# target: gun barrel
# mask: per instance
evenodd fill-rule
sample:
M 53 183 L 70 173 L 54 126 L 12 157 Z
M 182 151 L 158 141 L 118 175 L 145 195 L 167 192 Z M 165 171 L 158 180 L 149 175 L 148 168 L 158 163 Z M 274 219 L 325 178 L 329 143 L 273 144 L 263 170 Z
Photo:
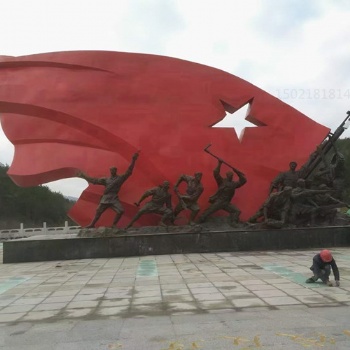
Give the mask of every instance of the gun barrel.
M 327 155 L 329 151 L 333 148 L 335 143 L 340 137 L 343 133 L 348 127 L 350 122 L 350 111 L 348 111 L 346 117 L 343 121 L 338 127 L 335 131 L 334 133 L 329 133 L 322 143 L 321 144 L 319 148 L 320 152 L 322 152 L 323 155 Z M 319 156 L 321 155 L 316 155 L 314 159 L 307 165 L 304 171 L 303 176 L 304 179 L 307 179 L 317 167 L 323 159 Z

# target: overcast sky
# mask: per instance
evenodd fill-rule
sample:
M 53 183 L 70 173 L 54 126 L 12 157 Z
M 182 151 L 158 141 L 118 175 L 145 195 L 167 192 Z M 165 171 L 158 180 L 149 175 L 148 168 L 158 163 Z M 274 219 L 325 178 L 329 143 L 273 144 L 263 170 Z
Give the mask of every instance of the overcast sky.
M 350 1 L 345 0 L 170 0 L 3 0 L 0 4 L 0 55 L 16 56 L 55 51 L 78 50 L 106 50 L 156 54 L 174 57 L 212 66 L 241 77 L 291 105 L 310 117 L 334 130 L 345 117 L 350 105 Z M 64 194 L 78 197 L 87 184 L 83 181 L 70 179 L 48 184 L 51 188 Z M 0 163 L 12 164 L 13 148 L 0 129 Z M 350 131 L 346 131 L 342 136 L 350 138 Z M 225 120 L 225 126 L 233 121 Z M 246 125 L 239 121 L 240 128 Z

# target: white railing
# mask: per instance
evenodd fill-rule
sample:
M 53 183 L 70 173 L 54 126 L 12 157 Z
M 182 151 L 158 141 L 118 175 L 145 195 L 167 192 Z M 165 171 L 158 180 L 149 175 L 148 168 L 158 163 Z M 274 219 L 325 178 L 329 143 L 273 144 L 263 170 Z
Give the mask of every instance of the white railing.
M 20 228 L 16 229 L 8 229 L 0 230 L 0 240 L 5 239 L 12 239 L 21 238 L 40 235 L 61 234 L 73 234 L 78 233 L 81 228 L 80 226 L 68 226 L 68 222 L 66 221 L 64 227 L 47 227 L 46 222 L 43 223 L 43 227 L 39 228 L 24 228 L 23 222 L 20 224 Z

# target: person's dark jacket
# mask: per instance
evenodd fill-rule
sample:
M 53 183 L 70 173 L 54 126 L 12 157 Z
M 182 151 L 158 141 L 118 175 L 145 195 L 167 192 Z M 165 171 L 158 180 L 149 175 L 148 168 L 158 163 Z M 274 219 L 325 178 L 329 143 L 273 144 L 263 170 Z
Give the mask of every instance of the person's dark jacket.
M 324 270 L 327 265 L 330 265 L 332 269 L 334 276 L 335 280 L 338 281 L 340 280 L 339 270 L 335 261 L 334 258 L 329 262 L 324 262 L 321 258 L 320 254 L 319 253 L 314 256 L 313 260 L 313 264 L 311 268 L 313 271 L 315 276 L 321 278 L 323 282 L 327 282 L 326 276 L 323 275 L 325 274 L 322 274 L 321 270 Z

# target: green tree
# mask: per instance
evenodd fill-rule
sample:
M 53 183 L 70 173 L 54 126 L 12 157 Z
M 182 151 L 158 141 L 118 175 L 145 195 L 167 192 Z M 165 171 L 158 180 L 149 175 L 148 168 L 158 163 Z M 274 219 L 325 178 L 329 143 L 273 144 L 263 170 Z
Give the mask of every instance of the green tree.
M 52 192 L 48 187 L 43 185 L 34 187 L 23 188 L 14 184 L 7 174 L 8 166 L 4 166 L 0 165 L 0 229 L 18 227 L 22 222 L 26 227 L 41 226 L 44 221 L 49 226 L 62 226 L 65 221 L 69 221 L 70 225 L 75 224 L 67 217 L 67 212 L 75 203 L 67 199 L 60 193 Z

